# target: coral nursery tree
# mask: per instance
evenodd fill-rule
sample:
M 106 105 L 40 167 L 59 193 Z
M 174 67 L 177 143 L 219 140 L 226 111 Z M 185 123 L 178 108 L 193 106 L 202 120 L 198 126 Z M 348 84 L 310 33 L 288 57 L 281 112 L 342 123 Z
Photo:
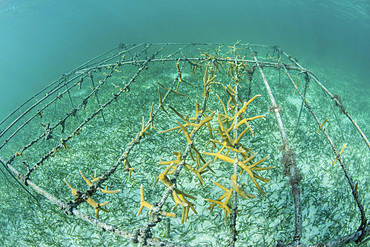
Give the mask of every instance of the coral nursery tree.
M 56 222 L 69 221 L 72 215 L 83 220 L 74 223 L 86 228 L 85 221 L 106 232 L 114 232 L 103 237 L 86 238 L 81 235 L 99 236 L 94 229 L 87 229 L 78 237 L 66 238 L 81 244 L 126 244 L 129 239 L 133 245 L 156 246 L 220 245 L 225 246 L 297 246 L 310 243 L 320 246 L 336 246 L 354 242 L 359 243 L 368 241 L 369 227 L 361 197 L 366 191 L 363 180 L 367 173 L 347 166 L 346 146 L 361 148 L 366 154 L 356 156 L 355 162 L 362 162 L 369 154 L 370 145 L 365 135 L 344 106 L 339 96 L 331 93 L 312 72 L 301 66 L 296 59 L 275 46 L 244 44 L 238 42 L 234 44 L 156 44 L 120 45 L 116 48 L 96 57 L 63 76 L 39 92 L 1 122 L 0 143 L 2 171 L 12 185 L 10 175 L 16 180 L 31 202 L 43 196 L 60 207 L 65 214 L 52 214 Z M 338 119 L 338 114 L 349 119 L 354 137 L 344 135 L 341 126 L 327 121 Z M 353 218 L 345 227 L 340 219 L 344 217 Z M 55 206 L 43 204 L 49 211 Z M 63 236 L 60 227 L 53 230 Z M 359 178 L 353 179 L 351 174 L 358 174 Z M 32 193 L 30 186 L 39 194 Z M 66 224 L 67 233 L 71 224 Z M 321 107 L 324 103 L 331 107 Z

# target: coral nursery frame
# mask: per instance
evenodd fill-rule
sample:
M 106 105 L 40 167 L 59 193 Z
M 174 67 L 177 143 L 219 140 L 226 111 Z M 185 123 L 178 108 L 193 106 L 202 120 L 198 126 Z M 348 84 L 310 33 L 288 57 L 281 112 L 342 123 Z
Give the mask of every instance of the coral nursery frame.
M 142 246 L 235 245 L 298 246 L 304 244 L 319 246 L 334 246 L 368 242 L 370 230 L 366 214 L 367 204 L 363 205 L 366 184 L 361 183 L 361 177 L 352 178 L 359 170 L 347 169 L 348 163 L 361 162 L 361 154 L 357 161 L 346 156 L 346 143 L 357 143 L 351 150 L 361 149 L 368 156 L 370 145 L 368 139 L 347 110 L 339 96 L 331 93 L 312 71 L 303 67 L 297 60 L 276 46 L 237 43 L 233 44 L 184 43 L 146 43 L 129 45 L 123 44 L 88 61 L 42 89 L 0 122 L 0 160 L 4 177 L 15 186 L 14 178 L 30 197 L 39 200 L 43 196 L 58 206 L 65 214 L 79 218 L 106 232 L 111 232 Z M 329 174 L 337 176 L 328 180 L 335 192 L 329 194 L 325 184 L 313 188 L 315 179 Z M 347 216 L 351 226 L 341 231 L 326 225 L 344 226 L 336 220 Z M 327 228 L 327 232 L 321 240 L 315 237 L 315 229 Z M 312 218 L 311 210 L 325 211 L 328 216 Z M 339 208 L 336 215 L 330 214 L 328 208 L 343 205 L 348 207 Z M 342 120 L 346 117 L 353 124 L 343 126 Z M 305 168 L 304 163 L 316 162 Z M 221 227 L 223 236 L 216 235 Z M 188 232 L 189 225 L 197 225 Z M 350 139 L 356 135 L 356 142 Z M 31 192 L 30 187 L 39 194 Z

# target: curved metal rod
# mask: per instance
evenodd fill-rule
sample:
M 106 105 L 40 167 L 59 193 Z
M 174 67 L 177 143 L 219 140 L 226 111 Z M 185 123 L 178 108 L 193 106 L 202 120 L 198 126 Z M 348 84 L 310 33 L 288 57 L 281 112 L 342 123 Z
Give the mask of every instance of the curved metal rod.
M 355 127 L 365 142 L 369 149 L 370 152 L 370 143 L 368 139 L 358 125 L 345 109 L 341 102 L 339 98 L 332 94 L 317 78 L 312 72 L 308 71 L 307 72 L 310 76 L 331 98 L 335 103 L 335 105 L 340 107 L 341 111 L 346 115 Z M 287 53 L 283 52 L 284 55 L 291 61 L 303 70 L 305 70 L 298 62 L 289 55 Z

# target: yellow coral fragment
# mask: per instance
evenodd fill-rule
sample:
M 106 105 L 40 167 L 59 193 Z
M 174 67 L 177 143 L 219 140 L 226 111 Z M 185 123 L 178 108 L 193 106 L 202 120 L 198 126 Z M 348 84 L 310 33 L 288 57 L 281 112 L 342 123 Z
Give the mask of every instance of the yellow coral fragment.
M 140 133 L 140 136 L 145 135 L 149 135 L 149 133 L 146 133 L 144 132 L 148 129 L 149 125 L 145 127 L 145 125 L 144 116 L 142 119 L 142 129 Z
M 212 180 L 217 186 L 226 192 L 229 192 L 229 189 L 226 188 L 217 182 L 213 180 Z
M 129 173 L 128 181 L 130 182 L 131 178 L 131 173 L 136 171 L 134 170 L 136 169 L 132 168 L 127 159 L 124 160 L 125 169 L 122 170 L 123 172 L 128 171 Z
M 254 97 L 244 104 L 242 108 L 235 114 L 235 118 L 236 117 L 240 116 L 243 112 L 245 112 L 249 104 L 253 101 L 258 97 L 262 95 L 255 95 Z
M 298 87 L 298 82 L 299 78 L 297 74 L 296 78 L 297 76 L 297 81 L 295 87 L 295 91 L 294 89 L 293 95 L 294 95 Z
M 159 175 L 159 178 L 166 186 L 171 187 L 173 186 L 173 183 L 169 180 L 167 176 L 166 176 L 169 171 L 172 167 L 172 165 L 171 165 L 169 166 L 168 166 L 164 172 Z
M 171 217 L 176 218 L 177 217 L 175 213 L 171 213 L 165 212 L 160 211 L 160 214 L 167 217 Z
M 265 115 L 258 115 L 260 116 L 256 116 L 251 118 L 245 118 L 242 120 L 238 122 L 239 123 L 235 125 L 235 128 L 237 128 L 241 126 L 243 124 L 247 124 L 245 125 L 249 128 L 251 128 L 248 122 L 249 121 L 255 120 L 256 119 L 261 118 L 265 120 Z M 253 134 L 253 132 L 251 129 L 251 133 Z
M 140 132 L 138 134 L 128 145 L 132 145 L 135 141 L 138 143 L 139 143 L 141 138 L 142 138 L 146 135 L 150 135 L 150 133 L 146 133 L 146 131 L 149 127 L 150 125 L 148 124 L 145 128 L 145 124 L 144 117 L 142 119 L 142 128 Z
M 68 149 L 70 152 L 70 149 L 66 142 L 66 139 L 65 141 L 62 137 L 60 140 L 61 140 L 62 146 L 65 148 L 63 149 Z
M 325 118 L 325 119 L 321 124 L 318 131 L 316 132 L 319 133 L 325 123 L 325 122 L 329 121 L 328 118 Z
M 275 168 L 273 167 L 263 167 L 265 168 L 258 167 L 254 167 L 257 165 L 267 159 L 269 157 L 266 157 L 249 166 L 247 166 L 242 162 L 238 162 L 238 166 L 242 168 L 243 170 L 247 172 L 250 177 L 255 185 L 262 195 L 264 198 L 264 193 L 257 182 L 255 178 L 255 177 L 261 180 L 263 180 L 259 178 L 261 177 L 257 177 L 253 172 L 253 170 L 265 170 Z M 264 182 L 268 181 L 268 179 L 263 179 Z
M 178 78 L 178 82 L 177 86 L 176 91 L 178 91 L 179 85 L 182 80 L 180 66 L 179 68 L 179 63 L 180 59 L 178 59 L 176 65 Z
M 100 188 L 100 191 L 104 193 L 111 194 L 117 193 L 121 190 L 119 189 L 111 191 L 107 189 L 107 185 L 105 189 Z
M 146 202 L 144 196 L 144 191 L 142 183 L 141 185 L 140 192 L 141 198 L 140 207 L 138 212 L 137 215 L 140 215 L 141 212 L 144 207 L 146 207 L 150 210 L 152 209 L 152 205 L 150 203 Z M 172 213 L 170 213 L 164 212 L 160 210 L 158 213 L 162 215 L 167 217 L 171 217 L 176 218 L 176 214 Z
M 201 128 L 202 126 L 212 120 L 213 118 L 214 113 L 211 114 L 211 115 L 205 118 L 201 121 L 200 122 L 199 124 L 193 124 L 193 123 L 189 125 L 196 127 L 195 128 L 195 130 L 197 130 Z
M 231 159 L 229 156 L 219 153 L 214 153 L 202 152 L 203 154 L 208 155 L 215 156 L 217 158 L 229 163 L 234 164 L 232 163 L 236 160 L 235 159 Z
M 188 144 L 192 144 L 193 142 L 191 139 L 189 134 L 186 128 L 177 121 L 178 124 L 182 131 L 183 131 L 188 142 Z
M 207 162 L 203 165 L 203 166 L 199 168 L 198 172 L 201 174 L 205 172 L 210 171 L 213 173 L 215 173 L 208 165 L 213 161 L 211 160 Z M 206 167 L 208 170 L 203 171 Z
M 234 173 L 231 177 L 232 185 L 233 189 L 244 199 L 246 199 L 246 197 L 250 198 L 254 198 L 257 196 L 249 194 L 245 192 L 246 191 L 242 188 L 243 187 L 239 185 L 237 181 L 238 176 L 235 174 Z
M 90 175 L 92 179 L 91 182 L 92 183 L 96 182 L 97 181 L 103 177 L 101 176 L 97 177 L 96 172 L 95 170 L 94 176 Z
M 173 130 L 180 129 L 180 127 L 178 126 L 176 127 L 174 127 L 167 130 L 159 131 L 159 133 L 163 133 L 172 131 Z
M 195 104 L 196 114 L 195 112 L 195 117 L 191 118 L 189 118 L 189 120 L 194 121 L 195 121 L 199 113 L 199 104 L 196 100 Z
M 243 136 L 247 131 L 251 129 L 251 127 L 247 127 L 246 129 L 242 131 L 238 137 L 238 138 L 235 139 L 232 144 L 234 145 L 232 146 L 236 146 L 239 142 Z
M 221 135 L 225 135 L 226 139 L 227 139 L 228 143 L 232 143 L 232 140 L 229 134 L 225 129 L 221 120 L 221 118 L 219 112 L 217 111 L 218 120 L 221 132 Z
M 243 153 L 241 153 L 243 157 L 243 160 L 240 162 L 244 163 L 242 164 L 251 163 L 250 161 L 258 154 L 256 153 L 249 157 L 249 155 L 245 152 Z M 242 170 L 241 173 L 242 175 Z
M 189 165 L 185 163 L 184 162 L 184 166 L 190 170 L 191 171 L 195 173 L 198 177 L 201 184 L 202 185 L 204 185 L 204 181 L 201 176 L 199 172 L 200 171 L 198 171 Z
M 159 130 L 155 127 L 154 128 L 153 121 L 153 113 L 154 101 L 151 106 L 150 115 L 151 124 L 150 122 L 151 129 Z
M 105 209 L 101 208 L 103 206 L 109 203 L 110 202 L 106 202 L 101 204 L 98 203 L 90 197 L 86 197 L 88 198 L 84 200 L 96 210 L 96 218 L 99 219 L 99 213 L 98 215 L 99 210 L 103 210 L 105 212 L 110 212 Z M 79 195 L 79 192 L 70 185 L 66 179 L 65 177 L 64 180 L 69 188 L 71 189 L 73 195 L 76 197 Z M 90 187 L 92 184 L 90 180 L 85 177 L 81 170 L 80 171 L 80 172 L 83 178 Z M 104 193 L 116 193 L 120 190 L 112 191 L 108 191 L 106 186 L 106 189 L 99 189 Z M 96 174 L 95 175 L 96 177 Z
M 22 151 L 21 151 L 16 153 L 15 153 L 14 157 L 22 156 L 20 157 L 23 158 L 22 154 L 24 152 Z
M 95 178 L 91 181 L 85 177 L 85 176 L 80 169 L 79 171 L 81 175 L 85 181 L 89 186 L 92 186 L 92 183 L 98 180 L 101 177 L 96 177 L 96 172 L 93 178 Z M 107 185 L 105 189 L 99 188 L 100 191 L 104 193 L 108 193 L 110 194 L 117 193 L 121 190 L 120 189 L 112 191 L 108 191 L 107 187 Z
M 166 105 L 173 111 L 175 111 L 173 112 L 177 115 L 187 123 L 189 124 L 189 121 L 187 121 L 186 117 L 184 117 L 173 107 L 168 104 Z
M 205 200 L 213 203 L 210 207 L 212 211 L 213 209 L 213 208 L 217 203 L 218 207 L 219 207 L 224 209 L 225 213 L 225 224 L 227 219 L 227 214 L 231 214 L 231 211 L 227 204 L 228 204 L 229 201 L 231 197 L 233 189 L 231 188 L 229 191 L 224 194 L 224 198 L 226 198 L 224 202 L 219 201 L 223 199 L 223 198 L 218 200 L 206 199 Z
M 339 154 L 336 158 L 332 164 L 333 165 L 334 165 L 344 150 L 346 147 L 347 149 L 347 143 L 345 143 L 342 148 Z
M 65 177 L 64 180 L 68 187 L 71 189 L 72 193 L 73 196 L 77 196 L 78 195 L 77 190 L 72 187 L 68 182 Z
M 183 207 L 182 214 L 181 225 L 182 223 L 183 225 L 184 221 L 185 223 L 188 215 L 189 208 L 187 207 Z
M 86 201 L 89 204 L 95 209 L 96 213 L 96 218 L 99 219 L 99 213 L 98 215 L 99 210 L 103 210 L 103 211 L 108 213 L 109 211 L 105 209 L 101 208 L 101 206 L 103 206 L 109 203 L 110 202 L 107 202 L 100 204 L 96 202 L 96 201 L 89 197 L 88 197 Z
M 179 198 L 175 190 L 173 190 L 172 193 L 173 198 L 176 204 L 175 207 L 176 209 L 177 205 L 182 205 L 180 206 L 187 207 L 188 205 L 188 204 L 179 199 Z
M 80 169 L 79 171 L 81 175 L 85 181 L 89 186 L 92 186 L 92 182 L 84 176 L 84 175 Z
M 176 160 L 166 161 L 162 161 L 158 162 L 158 164 L 163 165 L 168 165 L 172 163 L 176 165 L 180 163 L 182 161 L 181 156 L 181 152 L 172 151 L 173 154 L 176 155 Z M 169 173 L 167 174 L 171 174 L 173 173 Z
M 162 99 L 159 87 L 158 86 L 159 100 L 159 105 L 162 110 L 167 114 L 167 112 L 163 106 Z
M 191 208 L 194 213 L 197 214 L 197 212 L 194 207 L 195 204 L 192 203 L 188 201 L 185 197 L 190 197 L 188 198 L 196 199 L 196 198 L 189 195 L 176 189 L 175 195 L 179 197 L 175 200 L 178 200 L 180 202 L 176 202 L 176 204 L 173 209 L 174 211 L 178 204 L 183 205 L 182 216 L 182 224 L 186 222 L 188 216 L 189 208 Z M 173 198 L 175 199 L 175 197 Z
M 355 186 L 355 188 L 353 194 L 356 194 L 358 190 L 358 181 Z
M 96 201 L 89 197 L 88 198 L 86 201 L 88 204 L 95 208 L 99 206 L 99 205 Z
M 144 207 L 147 207 L 150 211 L 152 207 L 152 205 L 150 203 L 146 202 L 144 196 L 144 191 L 142 183 L 141 185 L 140 192 L 141 198 L 140 207 L 138 212 L 137 215 L 140 215 L 141 212 Z

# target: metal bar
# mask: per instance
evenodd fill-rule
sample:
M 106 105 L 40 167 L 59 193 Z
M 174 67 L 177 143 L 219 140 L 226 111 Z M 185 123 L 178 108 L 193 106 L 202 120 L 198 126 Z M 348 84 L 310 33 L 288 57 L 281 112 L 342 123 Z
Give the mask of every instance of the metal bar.
M 276 118 L 278 122 L 279 128 L 281 135 L 283 144 L 282 148 L 283 152 L 283 160 L 285 160 L 284 169 L 287 169 L 289 171 L 290 179 L 290 183 L 292 187 L 292 191 L 295 210 L 294 209 L 295 217 L 295 234 L 293 240 L 291 244 L 294 246 L 300 245 L 300 240 L 302 236 L 302 214 L 300 198 L 300 194 L 299 183 L 302 178 L 296 164 L 294 152 L 289 146 L 288 140 L 283 124 L 279 111 L 279 107 L 278 107 L 274 98 L 272 92 L 265 75 L 256 57 L 256 53 L 251 50 L 253 58 L 259 70 L 271 101 L 272 105 L 272 109 L 275 114 Z
M 308 71 L 307 72 L 310 76 L 331 98 L 335 103 L 335 105 L 340 107 L 341 111 L 346 115 L 355 127 L 365 142 L 369 149 L 370 152 L 370 143 L 368 139 L 358 125 L 350 115 L 345 109 L 341 102 L 339 98 L 332 94 L 317 78 L 312 72 Z M 287 53 L 283 52 L 284 55 L 288 57 L 291 61 L 303 70 L 305 70 L 301 65 L 290 56 Z

